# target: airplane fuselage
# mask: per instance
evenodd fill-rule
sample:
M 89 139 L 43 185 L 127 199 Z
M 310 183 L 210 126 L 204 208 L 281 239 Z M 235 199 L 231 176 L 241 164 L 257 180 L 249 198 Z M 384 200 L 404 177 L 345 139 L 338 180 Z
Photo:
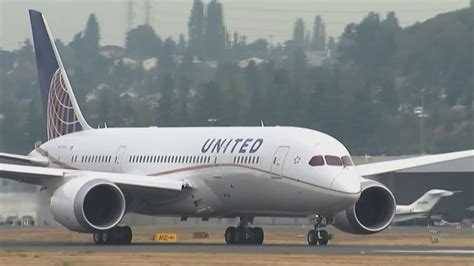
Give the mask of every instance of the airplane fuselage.
M 158 179 L 166 176 L 187 181 L 192 187 L 185 193 L 180 193 L 170 199 L 170 195 L 157 195 L 145 188 L 136 195 L 127 195 L 127 211 L 144 214 L 208 217 L 231 217 L 245 215 L 299 217 L 315 213 L 333 214 L 355 204 L 361 194 L 360 178 L 354 166 L 342 165 L 310 165 L 309 162 L 313 156 L 349 156 L 349 152 L 338 140 L 320 132 L 302 128 L 284 127 L 219 127 L 197 128 L 113 128 L 82 131 L 59 137 L 39 146 L 30 154 L 34 156 L 47 156 L 52 167 L 143 175 L 151 180 Z

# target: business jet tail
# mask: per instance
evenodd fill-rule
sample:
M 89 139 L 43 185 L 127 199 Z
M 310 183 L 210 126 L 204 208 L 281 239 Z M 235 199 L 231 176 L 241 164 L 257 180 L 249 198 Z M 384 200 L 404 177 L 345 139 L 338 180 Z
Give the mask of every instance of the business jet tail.
M 71 133 L 91 128 L 87 123 L 80 110 L 56 47 L 43 14 L 37 11 L 31 10 L 29 12 L 33 36 L 34 46 L 36 58 L 38 75 L 41 91 L 44 113 L 46 114 L 47 128 L 47 136 L 49 140 Z
M 424 194 L 410 205 L 411 209 L 416 211 L 419 212 L 428 212 L 438 203 L 441 198 L 451 196 L 461 191 L 450 191 L 438 189 L 434 189 L 429 191 Z

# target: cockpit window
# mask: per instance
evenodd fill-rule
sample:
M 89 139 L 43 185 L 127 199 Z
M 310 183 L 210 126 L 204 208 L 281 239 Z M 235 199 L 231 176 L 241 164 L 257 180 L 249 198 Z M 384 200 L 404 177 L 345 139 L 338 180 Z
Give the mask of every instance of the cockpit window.
M 324 156 L 319 155 L 318 156 L 314 156 L 310 159 L 309 164 L 309 165 L 314 166 L 321 166 L 325 164 L 323 157 Z
M 342 166 L 343 164 L 340 158 L 336 156 L 328 155 L 326 155 L 325 158 L 327 165 L 338 166 Z
M 345 155 L 347 156 L 343 156 L 342 159 L 342 161 L 344 166 L 353 166 L 354 164 L 351 158 L 352 157 Z

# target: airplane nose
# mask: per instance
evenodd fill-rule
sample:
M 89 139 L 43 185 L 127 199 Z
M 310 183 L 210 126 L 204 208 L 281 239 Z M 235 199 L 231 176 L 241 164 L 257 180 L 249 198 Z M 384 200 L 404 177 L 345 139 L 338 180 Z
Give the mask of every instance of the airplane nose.
M 359 193 L 361 189 L 361 186 L 360 177 L 355 170 L 349 169 L 344 169 L 340 174 L 336 176 L 336 177 L 332 183 L 331 187 L 333 190 L 345 193 L 349 193 L 354 194 Z

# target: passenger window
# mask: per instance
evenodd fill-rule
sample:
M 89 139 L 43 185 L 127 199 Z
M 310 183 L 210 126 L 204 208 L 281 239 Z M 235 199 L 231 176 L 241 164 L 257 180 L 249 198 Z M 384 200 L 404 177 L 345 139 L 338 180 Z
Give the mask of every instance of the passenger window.
M 309 164 L 309 165 L 314 166 L 323 166 L 325 164 L 324 161 L 323 156 L 319 155 L 318 156 L 314 156 L 310 159 Z
M 336 166 L 341 166 L 343 165 L 341 159 L 339 157 L 330 155 L 326 155 L 325 158 L 327 165 Z
M 347 156 L 344 156 L 341 158 L 344 166 L 353 166 L 354 164 L 350 156 L 346 155 Z

